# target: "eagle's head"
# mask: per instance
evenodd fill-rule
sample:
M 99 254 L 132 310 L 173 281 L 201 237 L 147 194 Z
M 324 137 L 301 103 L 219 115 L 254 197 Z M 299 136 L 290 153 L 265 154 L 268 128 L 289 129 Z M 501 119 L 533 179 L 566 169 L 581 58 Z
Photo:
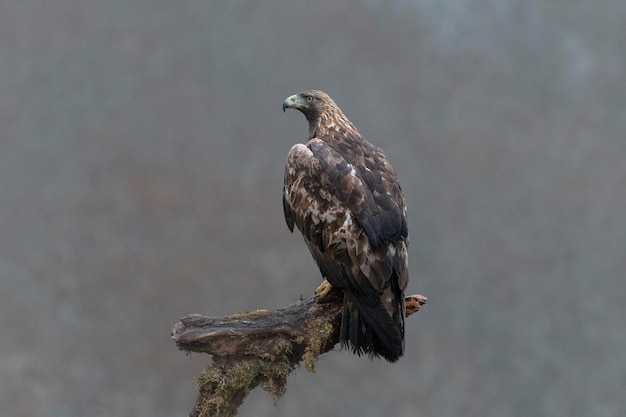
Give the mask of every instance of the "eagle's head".
M 309 121 L 330 108 L 338 108 L 334 101 L 329 95 L 322 91 L 316 90 L 305 90 L 286 98 L 283 103 L 283 112 L 288 108 L 293 108 L 301 111 Z
M 283 112 L 288 108 L 297 109 L 303 113 L 309 123 L 309 129 L 312 135 L 320 130 L 325 131 L 327 126 L 333 124 L 340 124 L 353 127 L 348 119 L 330 96 L 324 92 L 319 90 L 305 90 L 288 97 L 283 101 Z

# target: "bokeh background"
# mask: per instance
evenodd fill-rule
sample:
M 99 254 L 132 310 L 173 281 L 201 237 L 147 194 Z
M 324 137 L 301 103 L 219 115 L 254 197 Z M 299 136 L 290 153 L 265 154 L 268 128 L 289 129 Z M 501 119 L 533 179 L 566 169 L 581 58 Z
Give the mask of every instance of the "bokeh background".
M 330 93 L 368 140 L 384 148 L 399 176 L 408 201 L 411 241 L 409 292 L 428 295 L 428 308 L 407 320 L 407 354 L 396 366 L 336 351 L 323 356 L 314 375 L 301 368 L 289 380 L 287 394 L 275 405 L 263 390 L 254 391 L 240 410 L 240 416 L 623 416 L 626 412 L 626 31 L 626 1 L 456 0 L 317 1 L 3 0 L 0 11 L 0 402 L 3 416 L 180 416 L 189 413 L 197 395 L 193 381 L 210 358 L 178 352 L 169 336 L 171 325 L 191 311 L 219 316 L 257 308 L 278 308 L 312 293 L 321 278 L 299 234 L 290 235 L 282 217 L 281 192 L 284 161 L 290 145 L 306 139 L 306 122 L 300 113 L 280 111 L 283 98 L 305 88 L 319 88 Z

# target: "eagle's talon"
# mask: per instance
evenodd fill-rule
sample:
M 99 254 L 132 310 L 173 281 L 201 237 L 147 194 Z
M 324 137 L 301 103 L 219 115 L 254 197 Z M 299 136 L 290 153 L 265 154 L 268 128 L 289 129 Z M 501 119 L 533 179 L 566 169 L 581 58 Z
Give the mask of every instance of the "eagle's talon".
M 333 288 L 332 284 L 330 284 L 325 278 L 322 283 L 317 287 L 315 291 L 320 297 L 320 298 L 324 298 L 330 293 Z

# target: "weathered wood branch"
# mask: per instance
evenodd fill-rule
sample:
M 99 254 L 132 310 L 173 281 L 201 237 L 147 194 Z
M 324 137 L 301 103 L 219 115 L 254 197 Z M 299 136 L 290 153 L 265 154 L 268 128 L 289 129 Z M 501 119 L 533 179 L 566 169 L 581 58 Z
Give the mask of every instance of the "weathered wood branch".
M 339 341 L 343 297 L 340 291 L 334 291 L 321 302 L 318 296 L 311 297 L 274 311 L 260 310 L 219 318 L 193 314 L 184 317 L 173 327 L 171 334 L 178 348 L 190 352 L 201 352 L 211 354 L 213 361 L 196 380 L 200 393 L 190 417 L 230 417 L 234 415 L 248 393 L 258 385 L 277 398 L 285 393 L 287 376 L 302 362 L 309 371 L 314 372 L 318 356 L 331 350 Z M 406 297 L 407 316 L 417 312 L 427 299 L 420 295 Z

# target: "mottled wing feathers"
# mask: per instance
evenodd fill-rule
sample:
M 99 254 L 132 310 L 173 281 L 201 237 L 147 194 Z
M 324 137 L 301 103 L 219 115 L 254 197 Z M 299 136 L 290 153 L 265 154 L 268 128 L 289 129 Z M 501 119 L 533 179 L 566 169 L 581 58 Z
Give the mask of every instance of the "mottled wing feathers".
M 393 171 L 388 172 L 383 157 L 371 164 L 356 165 L 350 162 L 320 139 L 312 139 L 306 145 L 298 144 L 291 148 L 287 159 L 283 200 L 286 223 L 292 231 L 294 223 L 302 233 L 312 254 L 322 273 L 330 283 L 343 289 L 346 297 L 346 309 L 344 316 L 346 334 L 356 352 L 379 353 L 390 359 L 402 354 L 397 352 L 386 354 L 379 340 L 367 332 L 362 334 L 359 316 L 364 319 L 380 337 L 390 340 L 393 346 L 402 346 L 403 330 L 403 293 L 408 279 L 407 260 L 407 232 L 403 198 L 396 181 L 392 181 Z
M 371 207 L 373 205 L 378 209 L 374 211 L 376 218 L 372 219 L 363 218 L 362 221 L 372 222 L 376 240 L 379 244 L 392 240 L 399 240 L 408 236 L 404 199 L 396 177 L 379 148 L 370 144 L 371 154 L 364 158 L 364 164 L 358 166 L 359 175 L 372 193 L 373 202 L 368 203 Z M 370 240 L 374 241 L 374 236 L 370 236 Z
M 313 216 L 310 220 L 325 220 L 328 224 L 331 217 L 346 220 L 346 213 L 358 220 L 359 224 L 367 236 L 372 247 L 379 248 L 391 242 L 408 238 L 408 232 L 404 199 L 395 175 L 379 149 L 371 145 L 373 153 L 360 164 L 356 161 L 348 162 L 344 156 L 327 145 L 321 139 L 312 139 L 306 145 L 298 144 L 293 146 L 288 155 L 285 176 L 285 190 L 284 203 L 285 217 L 289 228 L 293 231 L 293 216 L 288 198 L 288 190 L 299 190 L 299 194 L 292 197 L 296 206 L 307 209 L 302 215 Z M 313 236 L 304 234 L 309 238 Z
M 306 239 L 314 244 L 322 252 L 331 251 L 336 258 L 343 256 L 341 252 L 346 250 L 344 237 L 352 223 L 354 210 L 361 211 L 365 192 L 362 181 L 354 175 L 355 171 L 353 166 L 345 161 L 343 157 L 329 147 L 322 140 L 314 139 L 305 145 L 297 144 L 292 147 L 288 155 L 285 173 L 285 185 L 284 200 L 285 214 L 288 225 L 293 221 Z

